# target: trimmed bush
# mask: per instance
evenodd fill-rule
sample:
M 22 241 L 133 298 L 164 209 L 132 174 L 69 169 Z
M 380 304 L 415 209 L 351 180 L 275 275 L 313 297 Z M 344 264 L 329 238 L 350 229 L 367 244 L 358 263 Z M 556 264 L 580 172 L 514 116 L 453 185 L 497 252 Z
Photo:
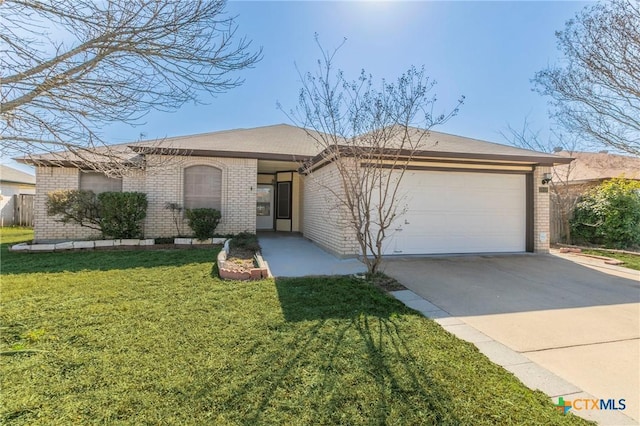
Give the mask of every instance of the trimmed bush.
M 606 181 L 586 193 L 576 207 L 574 217 L 571 222 L 573 238 L 578 242 L 585 242 L 617 248 L 640 246 L 640 182 L 620 178 Z
M 221 218 L 221 214 L 219 210 L 208 208 L 196 208 L 194 209 L 186 209 L 185 213 L 188 221 L 188 225 L 194 233 L 194 237 L 199 240 L 204 240 L 213 237 L 216 228 Z
M 65 223 L 74 223 L 84 227 L 99 230 L 104 237 L 121 238 L 139 238 L 143 237 L 142 226 L 142 221 L 146 216 L 147 201 L 146 194 L 134 192 L 105 192 L 97 195 L 91 191 L 79 190 L 58 190 L 47 194 L 48 199 L 46 203 L 48 216 L 59 216 L 56 220 Z
M 101 224 L 103 235 L 115 238 L 143 238 L 143 231 L 142 222 L 146 216 L 147 202 L 146 194 L 137 192 L 103 192 L 98 195 L 101 217 Z
M 84 227 L 102 231 L 100 216 L 100 205 L 95 193 L 91 191 L 81 190 L 57 190 L 47 194 L 46 208 L 48 216 L 60 216 L 57 220 L 63 223 L 74 223 Z

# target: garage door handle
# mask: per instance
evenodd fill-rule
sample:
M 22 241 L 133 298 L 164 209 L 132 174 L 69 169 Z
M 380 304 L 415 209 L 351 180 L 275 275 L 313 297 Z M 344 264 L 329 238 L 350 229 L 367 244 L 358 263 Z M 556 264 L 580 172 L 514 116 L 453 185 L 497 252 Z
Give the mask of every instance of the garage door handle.
M 402 228 L 396 228 L 395 231 L 401 231 L 404 229 Z

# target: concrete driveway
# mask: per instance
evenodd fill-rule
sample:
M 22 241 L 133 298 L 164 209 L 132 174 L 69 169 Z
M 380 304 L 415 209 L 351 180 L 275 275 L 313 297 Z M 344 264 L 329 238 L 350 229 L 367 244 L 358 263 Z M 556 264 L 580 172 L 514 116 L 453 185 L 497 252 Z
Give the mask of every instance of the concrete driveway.
M 560 386 L 558 393 L 541 388 L 553 397 L 564 396 L 565 400 L 577 399 L 587 394 L 602 399 L 626 399 L 625 411 L 592 413 L 572 411 L 607 424 L 640 423 L 640 273 L 622 268 L 597 268 L 588 260 L 581 264 L 568 257 L 548 255 L 507 255 L 503 256 L 472 256 L 388 259 L 384 265 L 384 271 L 409 289 L 452 317 L 442 324 L 466 333 L 479 348 L 489 356 L 494 349 L 490 340 L 513 351 L 511 364 L 502 364 L 520 377 L 519 370 L 540 366 L 575 386 Z M 620 417 L 621 412 L 632 419 Z

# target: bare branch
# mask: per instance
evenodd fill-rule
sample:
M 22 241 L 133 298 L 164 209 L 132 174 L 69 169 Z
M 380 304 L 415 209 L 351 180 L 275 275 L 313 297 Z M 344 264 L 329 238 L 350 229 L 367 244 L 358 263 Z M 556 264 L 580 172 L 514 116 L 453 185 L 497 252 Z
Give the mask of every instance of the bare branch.
M 237 36 L 234 18 L 225 16 L 225 0 L 195 0 L 187 2 L 178 0 L 118 0 L 106 2 L 95 2 L 91 0 L 7 0 L 0 3 L 3 18 L 0 22 L 0 64 L 2 71 L 1 102 L 0 106 L 3 155 L 32 154 L 57 151 L 90 152 L 98 151 L 99 156 L 118 160 L 118 155 L 106 146 L 99 129 L 115 121 L 136 125 L 151 110 L 173 111 L 188 101 L 200 101 L 203 93 L 215 95 L 243 84 L 234 72 L 253 66 L 260 59 L 261 51 L 252 52 L 250 42 Z
M 562 126 L 574 132 L 578 132 L 596 143 L 635 155 L 640 157 L 640 6 L 632 0 L 614 0 L 610 2 L 602 2 L 586 8 L 573 19 L 567 22 L 564 30 L 557 33 L 558 47 L 565 55 L 565 65 L 548 68 L 536 73 L 534 80 L 538 92 L 551 97 L 555 116 Z
M 463 99 L 450 112 L 434 115 L 433 110 L 436 98 L 430 93 L 436 83 L 425 75 L 424 68 L 411 67 L 394 82 L 383 81 L 376 88 L 372 77 L 363 70 L 355 81 L 348 80 L 341 71 L 335 71 L 334 59 L 340 47 L 329 52 L 318 43 L 321 54 L 315 73 L 299 73 L 302 81 L 298 106 L 286 114 L 294 122 L 307 130 L 307 134 L 316 142 L 321 153 L 315 164 L 306 164 L 307 176 L 331 194 L 336 203 L 331 209 L 337 220 L 347 221 L 355 235 L 364 261 L 370 274 L 376 273 L 381 263 L 385 239 L 392 233 L 391 226 L 405 211 L 400 183 L 410 162 L 418 150 L 423 149 L 431 128 L 445 122 L 457 113 Z M 324 181 L 316 176 L 316 168 L 325 163 L 331 163 L 337 175 L 338 185 L 332 184 L 334 180 Z

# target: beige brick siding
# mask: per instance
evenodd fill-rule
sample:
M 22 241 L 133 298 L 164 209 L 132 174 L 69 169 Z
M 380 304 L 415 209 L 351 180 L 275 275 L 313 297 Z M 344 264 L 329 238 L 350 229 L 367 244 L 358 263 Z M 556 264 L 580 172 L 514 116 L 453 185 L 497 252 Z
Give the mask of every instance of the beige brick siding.
M 178 161 L 173 165 L 165 159 L 150 157 L 148 161 L 149 165 L 145 178 L 144 191 L 147 195 L 149 205 L 145 222 L 145 235 L 150 238 L 175 236 L 177 232 L 171 211 L 165 208 L 166 202 L 184 204 L 183 195 L 184 168 L 196 165 L 206 165 L 216 167 L 222 170 L 221 221 L 215 232 L 222 234 L 228 234 L 246 231 L 255 232 L 255 226 L 256 216 L 255 212 L 256 198 L 257 160 L 251 159 L 218 158 L 208 157 L 189 157 Z M 181 220 L 180 232 L 188 236 L 191 232 L 186 220 Z M 154 163 L 160 164 L 155 168 Z
M 122 188 L 122 192 L 145 192 L 146 185 L 145 184 L 145 180 L 146 176 L 144 171 L 139 170 L 135 170 L 130 172 L 129 174 L 123 177 Z
M 216 232 L 222 234 L 255 231 L 256 222 L 255 207 L 256 200 L 257 160 L 227 158 L 189 157 L 172 164 L 158 158 L 149 157 L 149 170 L 145 172 L 135 172 L 123 178 L 123 191 L 139 191 L 147 194 L 149 204 L 144 227 L 147 238 L 175 236 L 177 232 L 171 212 L 164 207 L 168 201 L 183 205 L 183 169 L 193 165 L 209 165 L 222 169 L 222 220 Z M 345 211 L 339 205 L 329 189 L 340 190 L 339 175 L 334 164 L 318 170 L 311 175 L 301 178 L 299 182 L 301 193 L 301 222 L 303 235 L 334 254 L 344 257 L 359 254 L 359 247 Z M 35 241 L 99 238 L 98 232 L 72 224 L 62 224 L 46 214 L 47 193 L 57 189 L 78 189 L 80 171 L 74 168 L 48 167 L 37 167 L 36 172 L 37 179 L 35 203 Z M 537 167 L 534 172 L 534 251 L 539 252 L 548 252 L 550 239 L 549 228 L 549 193 L 539 192 L 543 175 L 551 170 L 547 167 Z M 182 233 L 186 235 L 192 233 L 183 219 L 180 224 Z M 157 160 L 161 165 L 154 167 Z
M 360 252 L 354 230 L 350 225 L 345 211 L 338 203 L 335 196 L 331 192 L 330 188 L 334 191 L 340 191 L 341 186 L 337 169 L 335 165 L 328 165 L 314 172 L 308 176 L 304 177 L 303 187 L 303 235 L 330 252 L 341 257 L 355 256 Z
M 60 189 L 79 189 L 80 170 L 73 168 L 51 167 L 36 167 L 36 187 L 34 221 L 34 237 L 36 241 L 40 241 L 74 239 L 83 239 L 98 238 L 100 235 L 99 231 L 95 231 L 75 224 L 64 224 L 55 220 L 55 218 L 47 215 L 46 203 L 47 199 L 47 194 L 52 191 Z
M 542 185 L 542 181 L 544 174 L 551 171 L 549 167 L 537 167 L 534 171 L 533 179 L 534 195 L 533 193 L 534 215 L 534 252 L 545 253 L 549 252 L 550 241 L 551 237 L 550 232 L 550 209 L 549 192 L 540 192 L 539 187 L 545 187 L 549 190 L 549 185 Z
M 257 160 L 253 159 L 220 158 L 202 157 L 188 157 L 171 163 L 162 158 L 150 156 L 148 160 L 149 167 L 146 172 L 134 172 L 123 178 L 123 191 L 137 191 L 146 193 L 148 201 L 147 216 L 144 223 L 144 232 L 146 238 L 169 237 L 177 234 L 171 211 L 164 208 L 167 201 L 183 205 L 183 169 L 193 165 L 207 165 L 216 167 L 222 170 L 221 222 L 215 232 L 222 234 L 236 233 L 246 231 L 255 232 L 256 216 L 255 212 L 256 196 Z M 83 239 L 98 238 L 100 233 L 75 225 L 63 225 L 47 215 L 45 206 L 47 193 L 57 189 L 77 189 L 79 185 L 79 170 L 72 168 L 59 168 L 39 167 L 37 171 L 35 229 L 35 237 L 37 241 L 69 239 Z M 188 235 L 192 232 L 187 225 L 186 220 L 181 220 L 181 233 Z

